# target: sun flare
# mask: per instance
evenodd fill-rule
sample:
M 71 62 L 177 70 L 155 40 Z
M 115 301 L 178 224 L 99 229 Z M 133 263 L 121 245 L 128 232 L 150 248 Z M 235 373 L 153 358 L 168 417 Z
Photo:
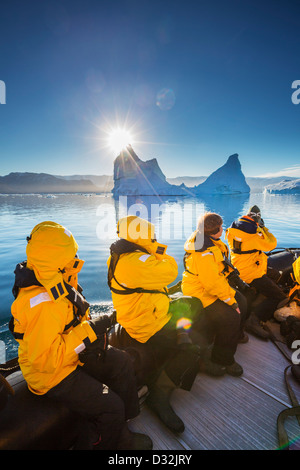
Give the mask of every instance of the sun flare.
M 133 140 L 132 136 L 129 131 L 128 131 L 124 129 L 118 128 L 111 131 L 108 138 L 108 144 L 111 149 L 115 152 L 118 153 L 120 152 L 129 145 L 133 145 Z

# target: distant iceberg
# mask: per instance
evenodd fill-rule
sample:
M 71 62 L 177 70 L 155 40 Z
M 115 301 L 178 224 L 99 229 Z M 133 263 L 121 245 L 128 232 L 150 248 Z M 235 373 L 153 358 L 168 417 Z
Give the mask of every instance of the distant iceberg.
M 212 195 L 241 194 L 250 193 L 250 188 L 246 181 L 245 177 L 241 169 L 241 165 L 239 161 L 238 154 L 232 154 L 224 165 L 215 171 L 202 183 L 194 188 L 193 188 L 196 195 L 207 194 Z
M 269 185 L 265 187 L 264 192 L 274 194 L 300 194 L 300 179 L 295 179 L 293 180 L 287 179 L 284 180 L 278 183 Z
M 240 194 L 250 193 L 250 189 L 241 170 L 241 165 L 238 158 L 238 154 L 231 155 L 223 166 L 214 172 L 202 183 L 193 187 L 188 187 L 184 184 L 176 185 L 168 183 L 155 158 L 144 162 L 138 157 L 131 146 L 127 146 L 114 161 L 114 182 L 113 195 L 116 197 L 120 195 L 125 195 L 129 196 L 138 195 L 158 195 L 163 196 L 167 195 L 178 196 L 197 196 L 203 194 L 209 195 Z

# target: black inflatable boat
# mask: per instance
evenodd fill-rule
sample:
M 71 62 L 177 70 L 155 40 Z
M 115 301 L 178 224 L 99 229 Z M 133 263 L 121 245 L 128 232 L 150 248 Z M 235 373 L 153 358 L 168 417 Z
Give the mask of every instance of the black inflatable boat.
M 28 389 L 19 367 L 17 357 L 4 364 L 0 364 L 0 450 L 59 450 L 80 448 L 79 437 L 84 426 L 80 416 L 69 410 L 64 406 L 56 403 L 45 397 L 32 394 Z M 291 286 L 291 280 L 292 264 L 300 254 L 300 248 L 278 248 L 268 254 L 268 264 L 271 270 L 276 270 L 280 275 L 278 282 L 287 292 Z

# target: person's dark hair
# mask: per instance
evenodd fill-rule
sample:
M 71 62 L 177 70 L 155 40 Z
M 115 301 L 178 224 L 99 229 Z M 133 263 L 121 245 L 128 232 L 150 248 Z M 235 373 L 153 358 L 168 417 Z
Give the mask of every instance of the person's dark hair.
M 218 214 L 210 212 L 206 212 L 204 215 L 199 218 L 198 223 L 198 231 L 205 234 L 209 236 L 218 233 L 223 223 L 223 221 L 222 217 Z

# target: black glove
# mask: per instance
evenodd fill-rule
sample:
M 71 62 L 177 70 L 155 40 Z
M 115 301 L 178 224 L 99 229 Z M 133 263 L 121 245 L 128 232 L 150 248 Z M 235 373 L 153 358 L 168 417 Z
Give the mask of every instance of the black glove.
M 228 282 L 231 287 L 240 291 L 243 293 L 249 288 L 249 285 L 243 281 L 237 273 L 236 271 L 231 271 L 227 277 Z
M 105 356 L 106 349 L 108 344 L 107 335 L 108 334 L 104 333 L 101 336 L 97 337 L 97 339 L 93 342 L 88 345 L 80 354 L 79 352 L 79 360 L 83 363 L 85 363 L 92 359 L 93 360 L 103 360 Z
M 88 322 L 94 331 L 97 336 L 98 337 L 106 333 L 107 329 L 111 327 L 112 323 L 113 315 L 109 316 L 110 315 L 101 315 L 93 319 L 88 321 Z

